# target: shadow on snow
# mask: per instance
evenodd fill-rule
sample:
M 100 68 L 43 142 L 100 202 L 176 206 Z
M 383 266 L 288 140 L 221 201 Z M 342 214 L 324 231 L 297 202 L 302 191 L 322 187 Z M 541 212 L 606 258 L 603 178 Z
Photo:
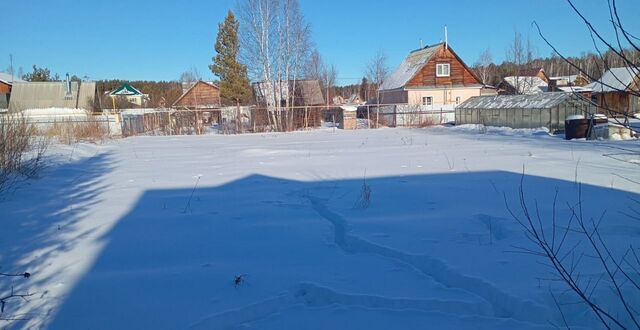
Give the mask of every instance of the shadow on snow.
M 132 209 L 101 239 L 106 245 L 93 265 L 75 285 L 69 295 L 49 320 L 52 329 L 83 328 L 204 328 L 235 327 L 277 316 L 279 312 L 292 306 L 330 307 L 337 306 L 398 311 L 412 310 L 511 320 L 509 327 L 548 326 L 547 320 L 559 317 L 546 296 L 547 284 L 541 289 L 536 278 L 548 276 L 546 268 L 535 263 L 535 257 L 510 254 L 514 242 L 532 248 L 515 222 L 508 217 L 504 204 L 504 193 L 512 206 L 517 206 L 517 189 L 522 175 L 506 172 L 475 172 L 372 178 L 365 180 L 372 190 L 370 207 L 359 208 L 363 179 L 304 182 L 254 175 L 221 186 L 198 188 L 190 201 L 191 189 L 150 190 L 143 194 Z M 92 204 L 99 203 L 100 175 L 109 164 L 107 155 L 55 171 L 86 170 L 86 174 L 76 181 L 60 186 L 61 190 L 34 197 L 38 204 L 13 213 L 16 218 L 23 217 L 18 225 L 25 241 L 10 252 L 19 263 L 12 268 L 37 268 L 39 257 L 22 259 L 44 245 L 51 251 L 73 248 L 73 240 L 56 241 L 57 225 L 72 226 L 76 215 Z M 555 188 L 560 189 L 559 218 L 568 217 L 566 202 L 576 204 L 578 186 L 573 182 L 527 175 L 524 180 L 528 199 L 538 201 L 542 215 L 550 215 Z M 590 214 L 625 207 L 630 197 L 638 199 L 636 194 L 584 184 L 585 213 Z M 628 241 L 640 234 L 639 226 L 611 210 L 606 216 L 602 230 L 608 239 Z M 399 269 L 398 276 L 411 276 L 431 282 L 441 299 L 417 281 L 410 284 L 413 293 L 384 294 L 385 287 L 394 292 L 393 273 L 388 269 Z M 510 286 L 509 279 L 519 267 L 529 267 L 517 274 L 521 284 Z M 592 320 L 583 316 L 569 320 L 579 325 L 588 325 Z M 232 283 L 236 275 L 243 275 L 244 282 L 238 287 Z M 369 285 L 372 280 L 370 292 L 379 288 L 382 293 L 361 292 Z M 35 219 L 40 217 L 51 219 L 44 223 Z

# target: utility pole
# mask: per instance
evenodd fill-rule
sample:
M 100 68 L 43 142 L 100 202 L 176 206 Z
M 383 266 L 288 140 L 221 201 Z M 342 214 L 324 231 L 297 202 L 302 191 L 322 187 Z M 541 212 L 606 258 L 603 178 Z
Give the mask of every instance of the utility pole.
M 13 58 L 13 55 L 11 54 L 9 54 L 10 68 L 9 68 L 11 76 L 11 83 L 13 83 L 15 79 L 14 78 Z

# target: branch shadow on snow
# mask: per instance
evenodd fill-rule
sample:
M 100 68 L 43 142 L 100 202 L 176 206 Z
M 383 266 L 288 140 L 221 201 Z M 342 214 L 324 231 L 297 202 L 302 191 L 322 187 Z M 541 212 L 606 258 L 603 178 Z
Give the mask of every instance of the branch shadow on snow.
M 51 165 L 44 170 L 38 179 L 23 182 L 0 202 L 2 231 L 11 235 L 10 239 L 0 239 L 0 273 L 17 273 L 30 272 L 30 278 L 0 278 L 0 294 L 10 292 L 13 286 L 16 293 L 34 293 L 26 307 L 23 300 L 8 301 L 5 307 L 3 317 L 15 318 L 28 320 L 46 318 L 50 311 L 42 299 L 47 296 L 46 284 L 51 282 L 52 278 L 63 273 L 65 266 L 49 264 L 51 258 L 62 252 L 73 250 L 77 242 L 90 233 L 90 231 L 78 231 L 76 227 L 90 207 L 101 202 L 100 194 L 106 188 L 102 182 L 102 177 L 112 169 L 112 162 L 110 153 L 103 153 L 75 162 Z
M 489 328 L 547 327 L 549 319 L 558 321 L 555 308 L 549 301 L 547 284 L 540 286 L 539 277 L 548 276 L 548 268 L 537 264 L 534 257 L 508 254 L 514 243 L 527 244 L 519 226 L 508 217 L 503 198 L 515 206 L 521 174 L 506 172 L 469 172 L 374 178 L 366 178 L 372 192 L 370 207 L 357 207 L 363 183 L 362 179 L 304 182 L 254 175 L 216 187 L 197 188 L 189 202 L 193 189 L 148 190 L 142 195 L 132 209 L 102 238 L 104 249 L 48 322 L 51 329 L 82 328 L 101 329 L 113 328 L 150 329 L 207 328 L 211 329 L 235 327 L 284 317 L 279 312 L 293 306 L 334 308 L 338 306 L 355 306 L 367 310 L 424 311 L 467 316 L 456 326 L 476 326 L 476 320 L 497 320 Z M 405 293 L 359 293 L 368 280 L 360 270 L 376 272 L 389 261 L 402 271 L 432 282 L 449 301 L 421 298 L 404 299 Z M 576 202 L 577 185 L 573 182 L 528 175 L 524 179 L 527 195 L 538 202 L 541 214 L 550 215 L 555 188 L 560 191 L 559 205 Z M 640 199 L 639 194 L 583 184 L 582 193 L 586 212 L 599 215 L 602 210 L 624 207 L 629 198 Z M 640 233 L 639 225 L 610 211 L 602 224 L 602 232 L 608 239 L 626 241 Z M 77 186 L 71 193 L 86 196 L 85 204 L 99 202 L 92 198 L 98 189 L 95 178 Z M 588 326 L 592 320 L 582 315 L 569 321 Z M 47 238 L 56 226 L 39 228 L 39 237 Z M 240 287 L 233 285 L 234 276 L 246 275 L 247 282 Z M 103 167 L 108 161 L 104 158 L 82 167 Z M 333 288 L 339 281 L 328 274 L 347 279 L 340 290 Z M 47 245 L 72 248 L 72 242 L 54 242 Z M 60 212 L 66 208 L 53 205 L 44 214 Z M 314 325 L 289 323 L 288 328 L 305 328 Z M 567 216 L 569 211 L 561 206 L 557 217 Z M 383 291 L 391 282 L 372 284 Z M 357 320 L 353 320 L 353 328 L 368 328 Z M 509 284 L 514 275 L 521 279 L 519 285 Z M 527 269 L 516 274 L 500 271 Z M 25 255 L 34 248 L 27 248 L 17 254 Z M 417 285 L 412 291 L 428 290 Z

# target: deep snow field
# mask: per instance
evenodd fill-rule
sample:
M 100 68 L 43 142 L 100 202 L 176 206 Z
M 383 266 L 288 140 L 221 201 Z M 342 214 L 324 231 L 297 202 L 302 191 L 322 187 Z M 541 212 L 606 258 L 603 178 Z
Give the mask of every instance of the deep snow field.
M 52 163 L 39 180 L 30 181 L 0 202 L 0 272 L 31 272 L 31 278 L 0 278 L 0 295 L 10 291 L 35 293 L 28 301 L 9 300 L 3 315 L 27 319 L 13 322 L 0 321 L 0 328 L 107 329 L 541 329 L 564 325 L 550 292 L 556 293 L 570 328 L 602 328 L 587 308 L 553 278 L 542 258 L 515 252 L 520 248 L 536 249 L 506 209 L 505 200 L 518 212 L 518 188 L 522 177 L 527 201 L 537 205 L 546 229 L 550 231 L 554 194 L 558 190 L 557 215 L 559 224 L 569 219 L 568 205 L 576 205 L 580 184 L 585 215 L 597 218 L 606 210 L 599 230 L 616 254 L 632 244 L 640 246 L 640 222 L 625 215 L 640 197 L 640 144 L 636 141 L 567 141 L 541 132 L 492 129 L 482 133 L 473 127 L 425 129 L 336 130 L 232 136 L 137 137 L 110 141 L 100 145 L 52 146 Z M 593 293 L 602 302 L 612 298 L 609 284 L 605 279 Z M 581 268 L 584 278 L 599 278 L 603 274 L 587 260 Z M 579 234 L 571 232 L 567 247 L 580 240 Z M 638 307 L 639 296 L 630 290 L 631 303 Z M 370 199 L 362 198 L 365 185 L 370 189 Z

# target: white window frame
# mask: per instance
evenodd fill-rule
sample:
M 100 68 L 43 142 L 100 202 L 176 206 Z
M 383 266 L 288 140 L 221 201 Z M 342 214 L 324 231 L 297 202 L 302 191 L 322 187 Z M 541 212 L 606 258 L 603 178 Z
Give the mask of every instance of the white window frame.
M 450 75 L 450 63 L 437 63 L 436 66 L 436 77 L 449 77 Z M 444 70 L 446 67 L 446 73 L 445 70 Z
M 431 96 L 427 96 L 422 98 L 422 104 L 428 106 L 434 105 L 433 104 L 433 97 Z
M 461 102 L 461 98 L 462 97 L 458 96 L 455 98 L 455 101 L 456 105 L 460 104 Z

